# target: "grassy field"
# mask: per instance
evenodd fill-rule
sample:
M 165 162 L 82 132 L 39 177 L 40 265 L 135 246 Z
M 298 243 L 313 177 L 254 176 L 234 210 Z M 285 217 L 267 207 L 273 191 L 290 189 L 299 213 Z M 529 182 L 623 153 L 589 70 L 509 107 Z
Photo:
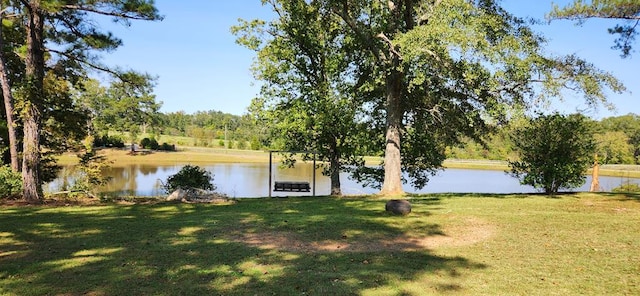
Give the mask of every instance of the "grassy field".
M 384 200 L 368 198 L 327 198 L 245 199 L 229 205 L 185 204 L 116 204 L 85 206 L 0 206 L 0 295 L 463 295 L 640 295 L 640 195 L 582 194 L 551 198 L 535 195 L 477 195 L 443 194 L 411 197 L 413 212 L 404 218 L 384 213 Z

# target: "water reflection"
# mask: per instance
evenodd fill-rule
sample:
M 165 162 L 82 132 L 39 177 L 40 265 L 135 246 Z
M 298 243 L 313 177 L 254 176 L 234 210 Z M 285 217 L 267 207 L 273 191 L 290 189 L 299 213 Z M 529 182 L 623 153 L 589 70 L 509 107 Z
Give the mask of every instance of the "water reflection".
M 404 187 L 407 192 L 427 193 L 448 192 L 469 193 L 473 192 L 482 193 L 531 193 L 537 191 L 531 187 L 520 185 L 518 181 L 501 171 L 474 170 L 458 169 L 448 169 L 431 178 L 427 186 L 421 190 L 417 191 L 408 186 Z M 165 194 L 162 188 L 162 182 L 181 169 L 183 165 L 166 165 L 162 166 L 145 164 L 136 164 L 123 167 L 112 167 L 104 173 L 112 179 L 109 184 L 99 189 L 102 194 L 119 195 L 157 196 Z M 220 192 L 232 197 L 263 197 L 269 195 L 269 164 L 227 164 L 218 164 L 200 165 L 214 174 L 214 182 Z M 313 185 L 313 164 L 300 163 L 294 168 L 274 168 L 272 175 L 272 181 L 306 181 Z M 59 178 L 44 187 L 46 192 L 53 192 L 63 190 L 73 183 L 75 168 L 66 166 L 60 173 Z M 342 179 L 342 189 L 344 194 L 368 194 L 377 193 L 377 189 L 363 187 L 343 174 Z M 600 183 L 603 190 L 608 191 L 624 183 L 629 182 L 640 184 L 640 179 L 620 177 L 600 177 Z M 322 176 L 321 170 L 316 170 L 316 195 L 328 195 L 330 191 L 330 181 L 328 177 Z M 272 196 L 310 195 L 312 193 L 278 192 L 273 192 Z M 586 183 L 575 191 L 588 191 L 590 182 L 590 176 Z

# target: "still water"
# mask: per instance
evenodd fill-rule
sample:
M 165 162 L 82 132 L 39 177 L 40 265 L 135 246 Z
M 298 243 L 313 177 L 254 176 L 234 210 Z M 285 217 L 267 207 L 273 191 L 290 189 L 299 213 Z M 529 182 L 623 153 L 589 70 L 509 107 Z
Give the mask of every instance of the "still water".
M 461 193 L 530 193 L 537 192 L 533 187 L 520 185 L 517 179 L 511 177 L 502 171 L 458 169 L 447 169 L 432 177 L 426 187 L 420 190 L 416 190 L 409 186 L 405 186 L 405 191 L 416 193 L 440 193 L 444 192 Z M 116 195 L 128 195 L 151 196 L 164 195 L 162 188 L 162 182 L 172 175 L 179 171 L 182 165 L 170 165 L 164 166 L 139 164 L 122 167 L 111 168 L 105 173 L 113 179 L 108 185 L 100 189 L 101 192 Z M 217 187 L 217 191 L 226 194 L 230 197 L 263 197 L 269 195 L 269 164 L 209 164 L 200 166 L 214 174 L 214 183 Z M 275 165 L 271 176 L 273 181 L 306 181 L 313 185 L 313 172 L 311 164 L 299 164 L 294 168 L 277 168 Z M 341 179 L 343 193 L 348 195 L 377 193 L 376 188 L 363 187 L 349 178 L 347 174 L 342 174 Z M 73 167 L 65 167 L 57 179 L 44 187 L 46 192 L 56 192 L 72 181 Z M 628 182 L 640 184 L 640 179 L 623 177 L 606 177 L 600 176 L 600 184 L 603 191 L 608 191 L 623 184 Z M 330 182 L 328 177 L 322 176 L 321 170 L 316 170 L 316 195 L 328 195 L 330 191 Z M 293 195 L 310 195 L 311 193 L 272 192 L 272 196 Z M 591 180 L 588 176 L 586 183 L 573 191 L 588 191 Z

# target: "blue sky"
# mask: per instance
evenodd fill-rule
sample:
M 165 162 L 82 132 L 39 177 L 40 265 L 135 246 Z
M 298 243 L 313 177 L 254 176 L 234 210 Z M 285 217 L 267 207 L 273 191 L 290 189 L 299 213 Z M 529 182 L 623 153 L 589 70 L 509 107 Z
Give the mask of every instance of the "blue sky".
M 238 19 L 268 18 L 271 14 L 268 8 L 262 6 L 260 0 L 225 1 L 195 0 L 156 0 L 156 5 L 165 19 L 160 22 L 134 22 L 130 28 L 106 23 L 102 26 L 123 40 L 124 45 L 116 51 L 102 55 L 104 64 L 146 72 L 158 76 L 155 92 L 158 101 L 163 101 L 162 112 L 184 111 L 188 113 L 199 111 L 215 110 L 238 115 L 244 114 L 251 101 L 260 91 L 249 70 L 255 54 L 236 44 L 234 36 L 230 32 L 230 27 L 236 24 Z M 619 52 L 611 49 L 614 37 L 606 32 L 615 22 L 604 20 L 590 20 L 580 27 L 569 21 L 555 21 L 548 25 L 534 27 L 550 40 L 547 49 L 549 53 L 560 55 L 575 53 L 598 67 L 615 75 L 626 85 L 630 92 L 621 95 L 611 94 L 609 100 L 618 108 L 614 113 L 602 108 L 586 113 L 596 118 L 633 113 L 640 114 L 640 79 L 633 70 L 639 69 L 640 49 L 628 59 L 620 59 Z M 506 0 L 501 3 L 506 10 L 518 16 L 527 16 L 542 19 L 551 8 L 552 0 Z M 567 112 L 586 109 L 580 98 L 570 96 L 565 102 L 553 104 L 554 108 Z M 555 0 L 560 4 L 569 2 L 565 0 Z M 635 47 L 640 48 L 639 41 Z

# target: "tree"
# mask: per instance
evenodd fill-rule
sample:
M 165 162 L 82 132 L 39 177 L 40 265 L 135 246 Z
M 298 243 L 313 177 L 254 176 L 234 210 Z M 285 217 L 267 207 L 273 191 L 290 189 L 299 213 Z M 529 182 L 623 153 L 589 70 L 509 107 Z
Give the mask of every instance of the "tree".
M 265 82 L 259 97 L 252 103 L 252 111 L 259 121 L 271 125 L 271 132 L 278 140 L 273 143 L 278 150 L 315 151 L 319 159 L 329 164 L 323 172 L 331 178 L 331 195 L 341 195 L 340 180 L 340 172 L 347 167 L 364 164 L 362 157 L 356 155 L 359 111 L 359 106 L 348 91 L 353 86 L 347 75 L 351 65 L 348 55 L 349 41 L 345 39 L 337 18 L 328 10 L 314 3 L 300 0 L 268 0 L 263 2 L 271 7 L 278 17 L 268 24 L 262 21 L 243 22 L 232 30 L 239 36 L 239 43 L 257 52 L 257 59 L 253 68 L 255 77 Z
M 505 120 L 509 105 L 525 107 L 560 96 L 565 88 L 578 90 L 591 105 L 606 102 L 603 88 L 610 88 L 617 93 L 625 88 L 611 75 L 596 69 L 589 63 L 574 56 L 556 57 L 545 56 L 543 52 L 545 40 L 531 31 L 524 20 L 514 17 L 497 5 L 496 1 L 472 1 L 454 0 L 432 1 L 403 0 L 382 2 L 373 1 L 325 0 L 312 3 L 322 3 L 324 10 L 337 14 L 346 30 L 343 39 L 351 41 L 354 52 L 363 52 L 351 73 L 351 81 L 362 82 L 354 96 L 364 100 L 371 129 L 383 131 L 384 139 L 374 141 L 384 148 L 384 176 L 380 195 L 402 195 L 402 170 L 406 173 L 414 187 L 421 188 L 443 161 L 445 146 L 459 142 L 462 135 L 479 140 L 479 136 L 491 129 L 486 123 L 487 118 L 499 123 Z
M 10 71 L 9 71 L 4 51 L 5 45 L 5 38 L 2 32 L 4 29 L 4 17 L 5 11 L 4 7 L 0 6 L 0 82 L 3 98 L 7 123 L 7 130 L 8 134 L 11 169 L 15 172 L 19 172 L 18 145 L 17 135 L 16 132 L 16 126 L 14 102 L 12 91 L 12 87 L 9 76 Z
M 633 114 L 622 115 L 624 116 L 611 117 L 602 119 L 599 124 L 602 133 L 611 132 L 624 132 L 628 141 L 629 145 L 631 145 L 633 152 L 633 156 L 635 160 L 635 164 L 640 164 L 640 116 Z
M 581 115 L 576 114 L 567 116 L 556 113 L 549 115 L 541 115 L 531 120 L 529 125 L 519 129 L 513 135 L 515 148 L 521 158 L 516 161 L 509 161 L 510 171 L 511 176 L 521 179 L 521 184 L 530 185 L 536 188 L 540 188 L 547 194 L 555 194 L 561 189 L 575 188 L 583 184 L 586 180 L 585 173 L 592 163 L 596 145 L 588 123 L 588 119 Z
M 609 34 L 616 34 L 620 36 L 614 41 L 615 45 L 611 48 L 622 51 L 621 57 L 625 58 L 631 54 L 633 44 L 637 35 L 636 28 L 640 21 L 640 1 L 634 0 L 592 0 L 588 2 L 583 0 L 575 0 L 568 5 L 561 7 L 554 5 L 552 10 L 547 17 L 552 20 L 557 19 L 562 19 L 577 20 L 579 24 L 584 23 L 587 19 L 592 18 L 617 19 L 623 21 L 623 24 L 618 24 L 613 27 L 608 29 Z
M 92 91 L 84 96 L 81 95 L 80 99 L 85 101 L 91 111 L 94 127 L 104 132 L 113 131 L 124 132 L 129 133 L 132 146 L 141 130 L 141 126 L 149 124 L 154 125 L 159 119 L 158 111 L 161 104 L 155 101 L 155 97 L 152 93 L 154 85 L 152 77 L 130 72 L 123 75 L 124 79 L 120 81 L 115 81 L 107 88 L 101 88 L 90 84 Z
M 94 50 L 112 50 L 120 45 L 121 41 L 110 34 L 100 32 L 97 23 L 89 18 L 91 14 L 111 17 L 116 21 L 129 25 L 130 19 L 151 20 L 161 19 L 152 1 L 135 0 L 117 1 L 112 0 L 92 1 L 84 0 L 64 1 L 21 0 L 15 4 L 16 10 L 23 10 L 26 21 L 25 83 L 23 88 L 24 97 L 20 114 L 24 124 L 23 157 L 22 173 L 23 179 L 23 196 L 27 201 L 38 202 L 42 197 L 42 192 L 39 168 L 41 157 L 41 148 L 39 135 L 42 128 L 42 112 L 45 108 L 44 101 L 44 84 L 45 70 L 48 64 L 65 69 L 73 69 L 81 71 L 65 71 L 65 75 L 70 79 L 76 79 L 85 73 L 81 69 L 89 68 L 108 71 L 117 75 L 118 73 L 98 64 L 90 53 Z M 45 53 L 51 54 L 50 60 L 45 60 Z M 53 46 L 45 47 L 49 42 Z
M 603 164 L 634 164 L 634 151 L 633 146 L 629 143 L 629 139 L 625 133 L 621 131 L 610 131 L 603 133 L 595 134 L 594 138 L 597 144 L 597 151 L 599 162 Z

